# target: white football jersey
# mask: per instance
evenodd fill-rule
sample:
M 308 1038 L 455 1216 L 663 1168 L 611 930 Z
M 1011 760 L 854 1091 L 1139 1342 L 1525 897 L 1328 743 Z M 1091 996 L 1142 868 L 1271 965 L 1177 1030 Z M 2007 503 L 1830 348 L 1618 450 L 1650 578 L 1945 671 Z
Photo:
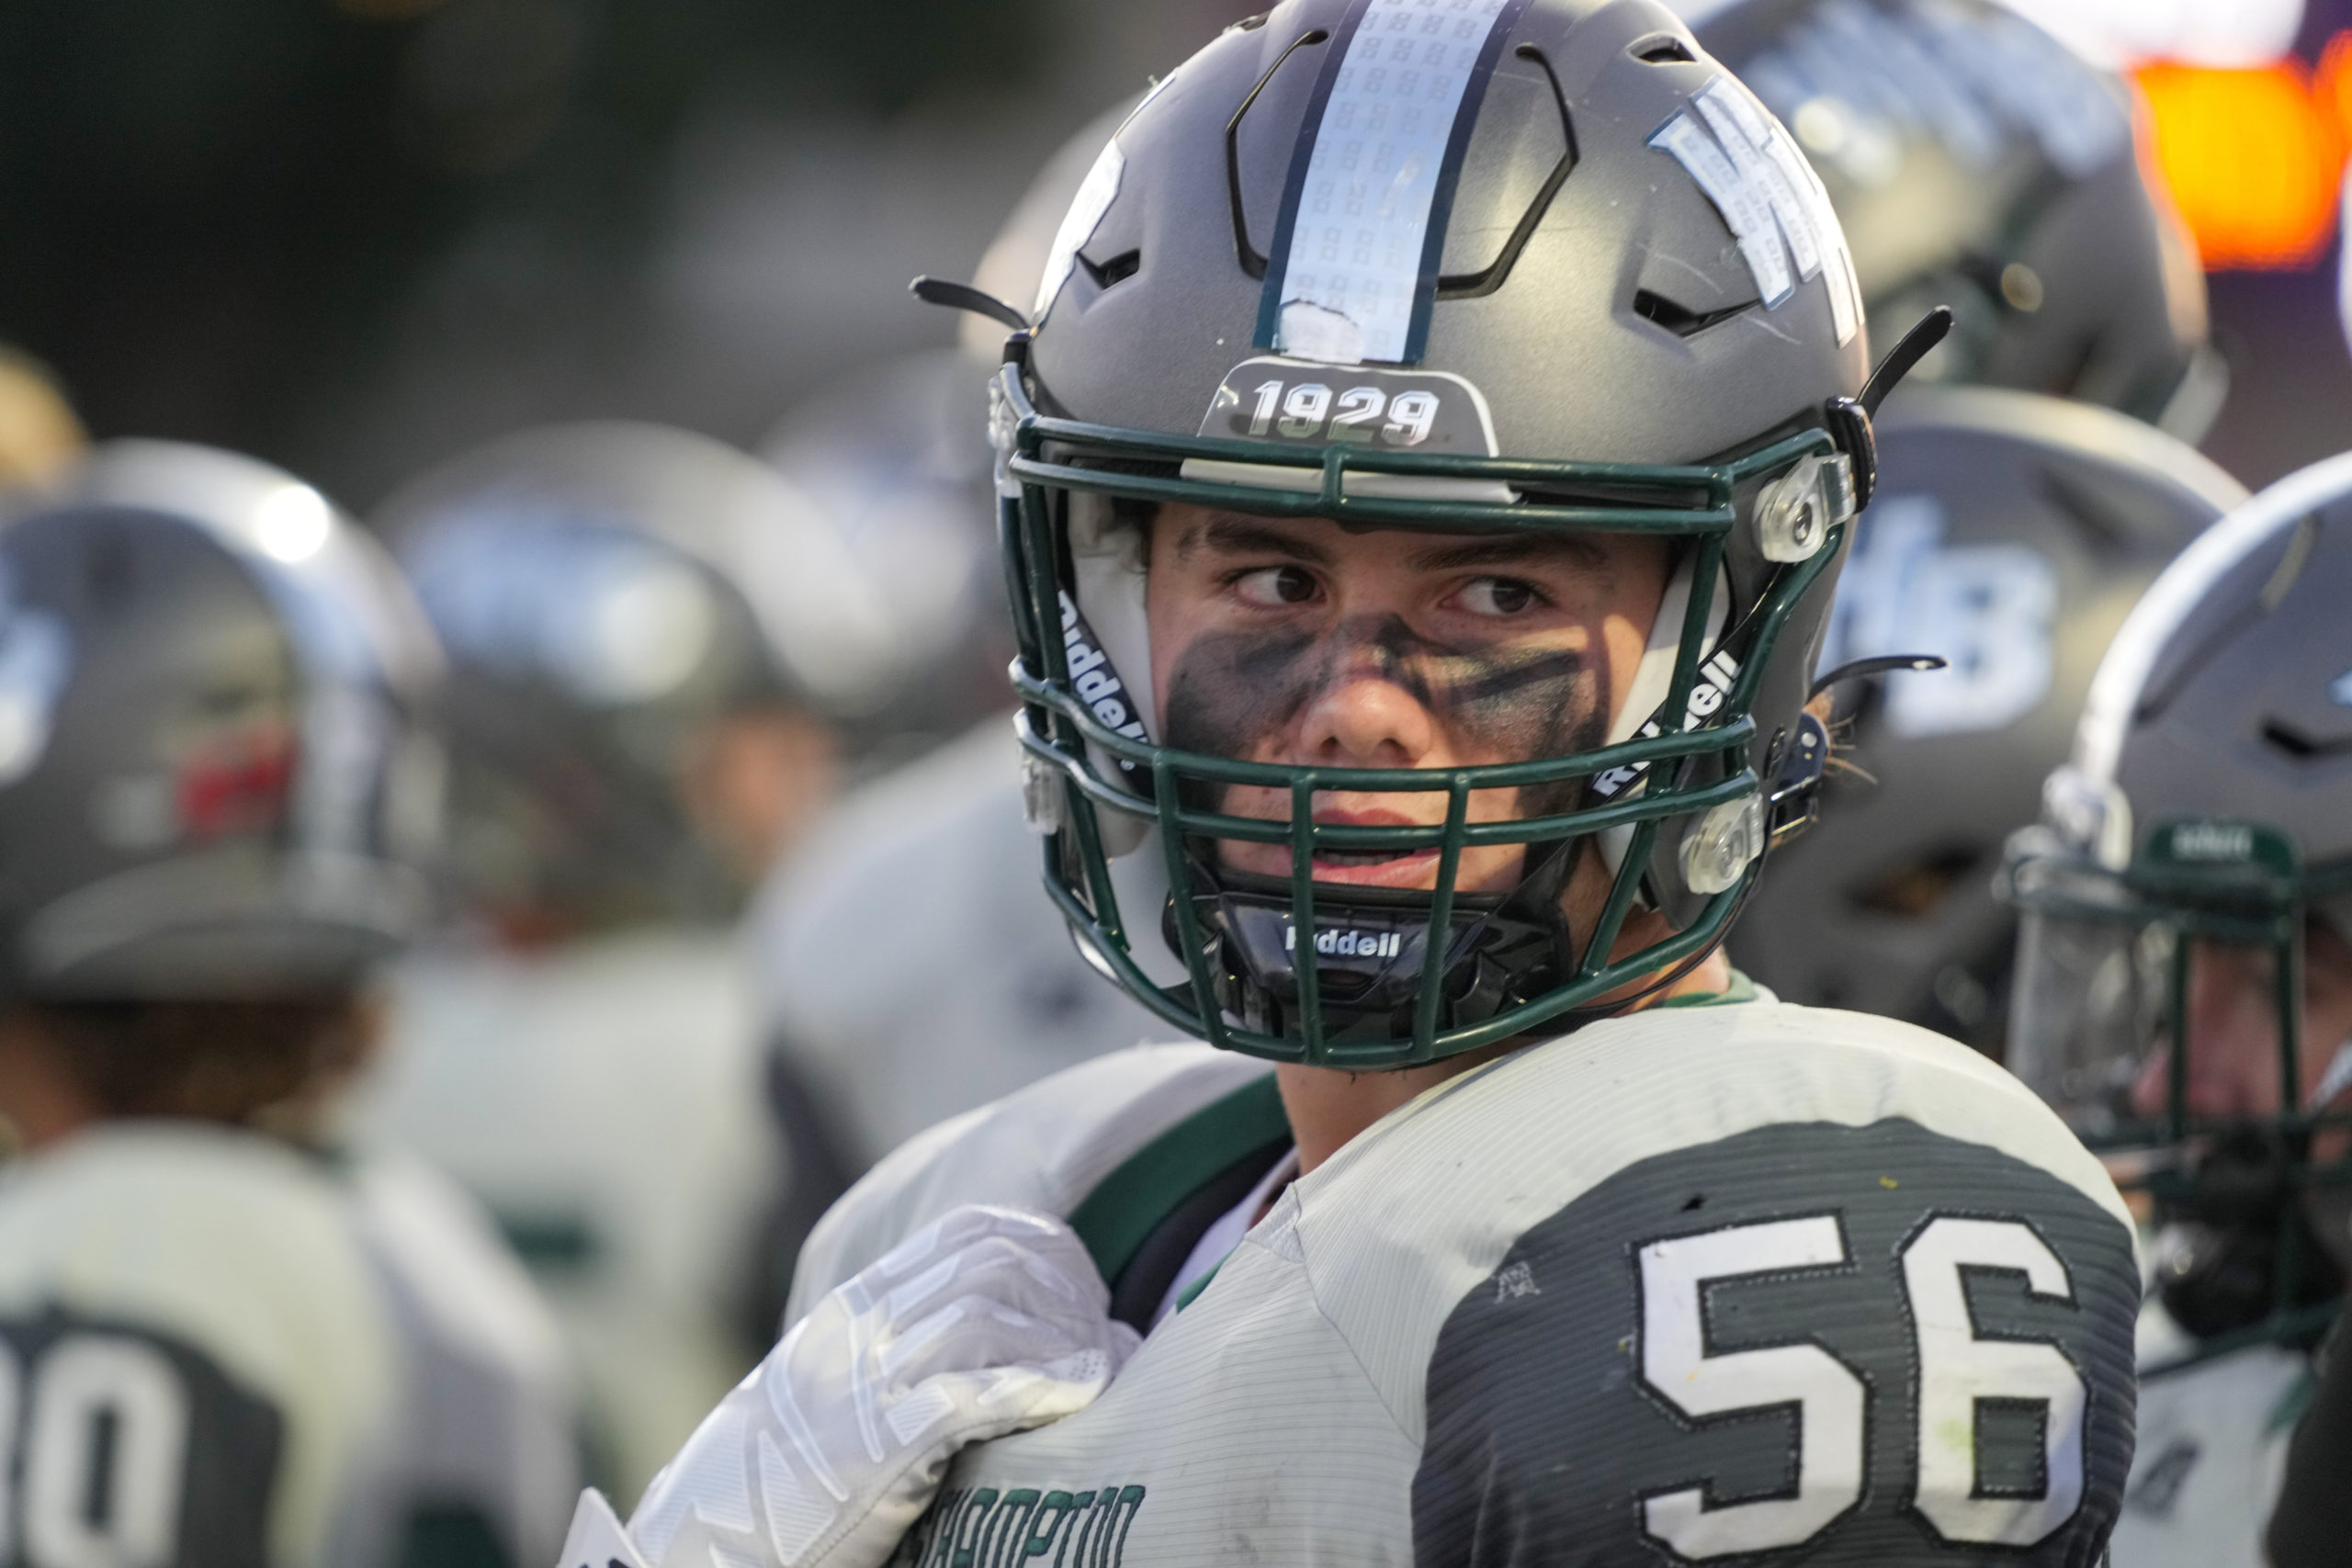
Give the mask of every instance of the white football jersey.
M 111 1122 L 17 1163 L 0 1181 L 0 1561 L 38 1564 L 173 1564 L 176 1568 L 396 1568 L 421 1562 L 533 1564 L 558 1550 L 576 1480 L 572 1401 L 559 1340 L 526 1277 L 472 1203 L 432 1172 L 402 1160 L 334 1161 L 254 1134 L 185 1122 Z
M 615 1496 L 630 1499 L 766 1347 L 750 1312 L 762 1257 L 761 1226 L 784 1181 L 777 1136 L 766 1109 L 759 1035 L 749 984 L 731 932 L 719 931 L 616 936 L 535 953 L 437 950 L 411 955 L 390 976 L 390 1036 L 378 1070 L 349 1109 L 354 1138 L 367 1145 L 413 1148 L 483 1201 L 530 1267 L 559 1320 L 582 1378 L 596 1477 Z
M 2140 1289 L 2131 1219 L 2104 1172 L 2041 1102 L 1991 1063 L 1952 1042 L 1888 1020 L 1764 1002 L 1657 1009 L 1517 1053 L 1428 1090 L 1289 1186 L 1215 1272 L 1187 1292 L 1095 1404 L 1057 1424 L 967 1449 L 898 1560 L 910 1564 L 1464 1563 L 1817 1563 L 2096 1562 L 2119 1506 L 2132 1447 L 2132 1326 Z M 794 1292 L 803 1306 L 922 1222 L 961 1202 L 1006 1202 L 1067 1216 L 1112 1284 L 1114 1314 L 1146 1320 L 1193 1246 L 1289 1145 L 1269 1069 L 1199 1045 L 1106 1057 L 932 1132 L 882 1163 L 817 1230 Z
M 1040 886 L 1043 840 L 1025 826 L 1012 721 L 1001 715 L 910 766 L 853 795 L 779 870 L 746 919 L 769 1037 L 809 1083 L 843 1137 L 840 1154 L 854 1174 L 926 1127 L 1101 1053 L 1166 1036 L 1166 1027 L 1095 974 L 1077 954 L 1065 922 Z
M 2256 1568 L 2264 1562 L 2261 1540 L 2282 1483 L 2289 1440 L 2315 1382 L 2308 1356 L 2284 1347 L 2256 1345 L 2140 1382 L 2137 1451 L 2111 1547 L 2111 1568 Z M 2154 1300 L 2142 1312 L 2139 1360 L 2144 1368 L 2174 1362 L 2194 1344 Z

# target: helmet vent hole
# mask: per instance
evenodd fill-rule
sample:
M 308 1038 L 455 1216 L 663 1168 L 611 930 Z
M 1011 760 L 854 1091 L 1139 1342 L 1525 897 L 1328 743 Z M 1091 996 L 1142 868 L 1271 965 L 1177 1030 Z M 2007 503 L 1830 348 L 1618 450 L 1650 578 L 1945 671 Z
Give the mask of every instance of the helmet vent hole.
M 1680 338 L 1687 338 L 1749 309 L 1757 302 L 1750 301 L 1721 310 L 1707 311 L 1694 310 L 1654 290 L 1644 288 L 1636 291 L 1633 303 L 1634 312 Z
M 2352 737 L 2331 739 L 2317 739 L 2275 717 L 2265 721 L 2260 729 L 2261 739 L 2270 747 L 2297 763 L 2324 760 L 2352 753 Z
M 1646 63 L 1693 62 L 1695 58 L 1687 46 L 1670 36 L 1645 40 L 1632 50 L 1634 58 Z
M 1140 250 L 1130 249 L 1098 264 L 1081 254 L 1078 258 L 1098 288 L 1106 289 L 1134 276 L 1140 268 Z

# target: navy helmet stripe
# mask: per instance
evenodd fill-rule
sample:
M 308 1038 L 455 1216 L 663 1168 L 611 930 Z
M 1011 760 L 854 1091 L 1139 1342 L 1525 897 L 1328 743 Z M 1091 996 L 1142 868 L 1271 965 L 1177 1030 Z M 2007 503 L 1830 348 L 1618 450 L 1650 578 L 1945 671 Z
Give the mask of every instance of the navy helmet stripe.
M 1354 0 L 1327 55 L 1295 146 L 1272 242 L 1256 336 L 1259 346 L 1309 359 L 1415 364 L 1422 357 L 1459 169 L 1501 46 L 1528 0 Z

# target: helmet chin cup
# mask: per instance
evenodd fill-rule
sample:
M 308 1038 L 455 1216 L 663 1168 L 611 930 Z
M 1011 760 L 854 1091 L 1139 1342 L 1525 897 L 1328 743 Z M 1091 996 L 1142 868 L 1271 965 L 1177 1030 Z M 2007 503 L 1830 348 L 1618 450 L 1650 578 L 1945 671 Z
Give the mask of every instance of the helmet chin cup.
M 2344 1273 L 2332 1251 L 2323 1245 L 2303 1209 L 2294 1170 L 2301 1158 L 2273 1130 L 2250 1128 L 2222 1138 L 2199 1163 L 2186 1190 L 2165 1199 L 2159 1211 L 2170 1221 L 2158 1242 L 2154 1283 L 2167 1311 L 2183 1328 L 2201 1340 L 2250 1329 L 2277 1317 L 2332 1302 L 2344 1289 Z M 2282 1254 L 2291 1250 L 2295 1262 L 2286 1292 L 2280 1290 Z
M 1277 1035 L 1296 1032 L 1303 1005 L 1300 942 L 1313 944 L 1322 1033 L 1330 1045 L 1324 1066 L 1349 1066 L 1351 1046 L 1359 1048 L 1365 1066 L 1400 1066 L 1391 1043 L 1414 1033 L 1414 1014 L 1433 951 L 1441 967 L 1438 1027 L 1449 1029 L 1487 1021 L 1505 1008 L 1561 982 L 1569 967 L 1571 942 L 1558 899 L 1570 853 L 1555 850 L 1510 894 L 1455 894 L 1440 934 L 1431 894 L 1424 890 L 1318 884 L 1310 931 L 1301 933 L 1289 880 L 1218 869 L 1193 861 L 1191 898 L 1205 943 L 1217 1005 L 1225 1015 L 1250 1031 Z M 1182 943 L 1173 895 L 1163 908 L 1162 932 L 1172 951 Z

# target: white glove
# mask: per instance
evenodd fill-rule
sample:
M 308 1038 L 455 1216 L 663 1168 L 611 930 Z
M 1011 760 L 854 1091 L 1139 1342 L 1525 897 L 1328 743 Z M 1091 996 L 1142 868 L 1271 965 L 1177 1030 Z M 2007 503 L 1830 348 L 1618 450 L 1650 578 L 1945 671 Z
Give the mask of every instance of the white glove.
M 1086 1407 L 1140 1342 L 1133 1330 L 1108 1318 L 1108 1292 L 1078 1237 L 1061 1222 L 1006 1209 L 974 1206 L 952 1210 L 824 1298 L 718 1406 L 649 1487 L 624 1535 L 600 1495 L 585 1494 L 566 1547 L 565 1568 L 879 1568 L 930 1503 L 954 1454 L 967 1445 L 1047 1423 Z

